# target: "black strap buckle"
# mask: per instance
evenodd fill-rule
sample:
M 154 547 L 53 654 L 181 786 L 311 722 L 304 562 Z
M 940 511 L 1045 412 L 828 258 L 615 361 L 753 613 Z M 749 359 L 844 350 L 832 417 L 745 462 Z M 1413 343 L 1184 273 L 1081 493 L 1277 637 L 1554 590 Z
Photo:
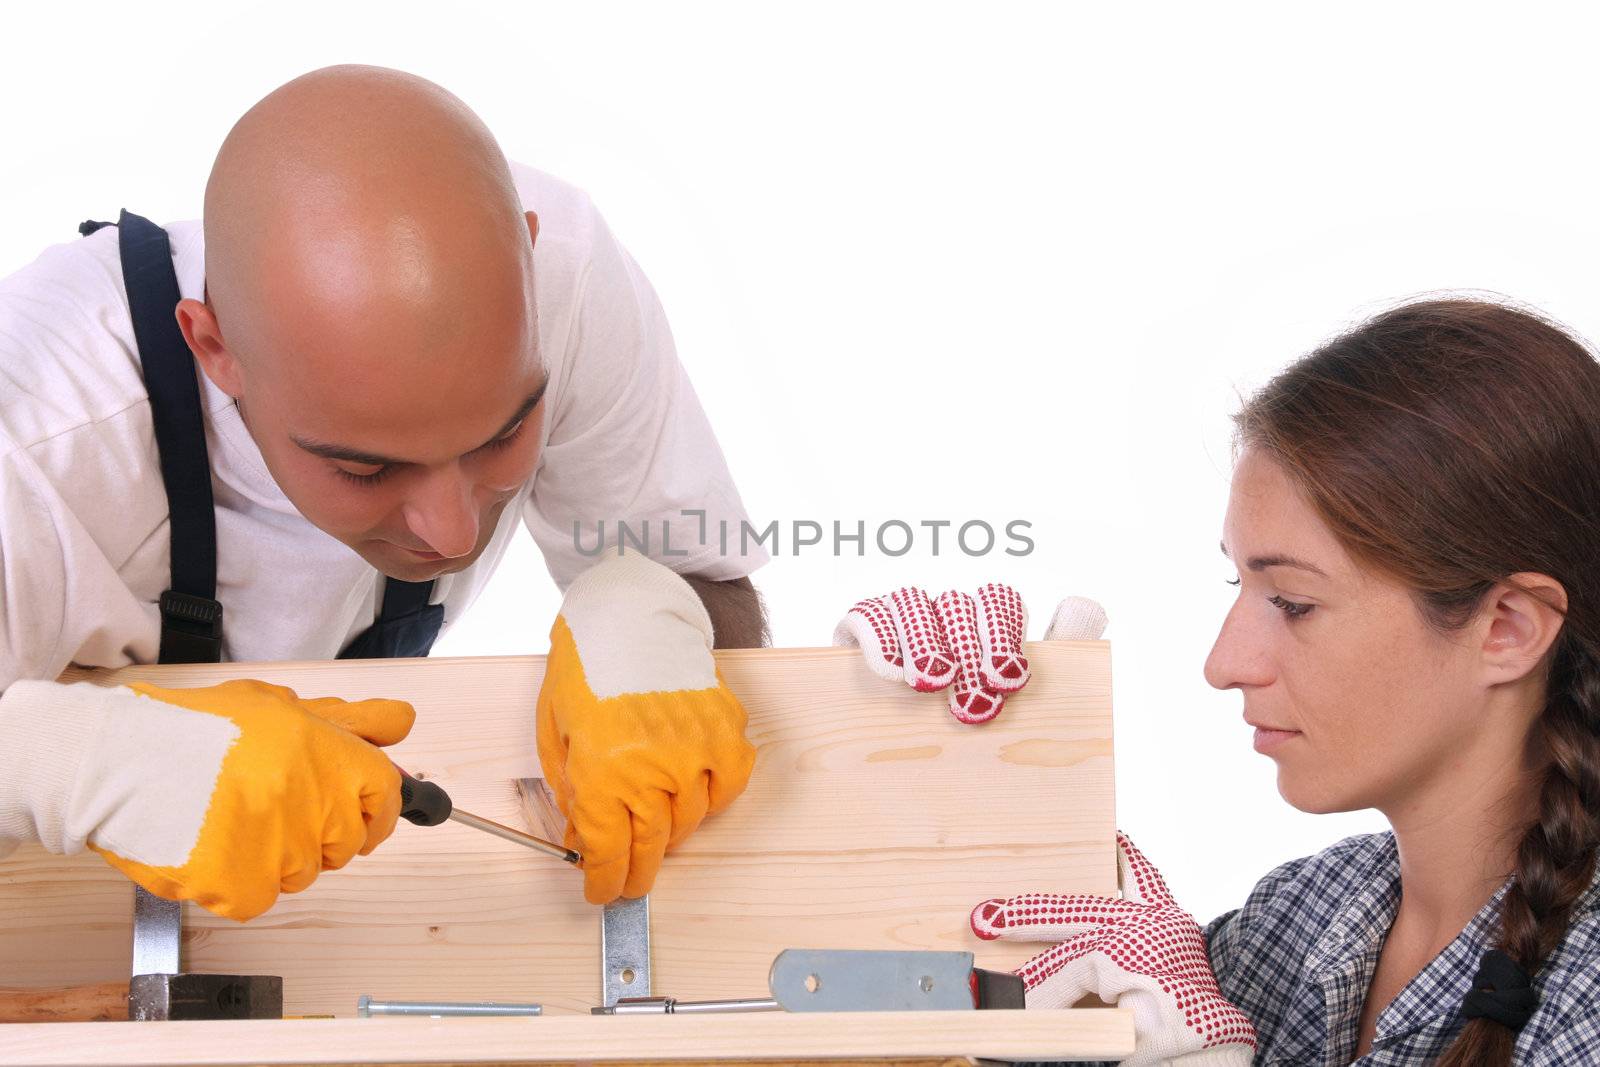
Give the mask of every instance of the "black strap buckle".
M 162 592 L 159 604 L 163 622 L 159 658 L 160 663 L 215 663 L 221 661 L 222 623 L 223 608 L 219 601 L 170 590 Z

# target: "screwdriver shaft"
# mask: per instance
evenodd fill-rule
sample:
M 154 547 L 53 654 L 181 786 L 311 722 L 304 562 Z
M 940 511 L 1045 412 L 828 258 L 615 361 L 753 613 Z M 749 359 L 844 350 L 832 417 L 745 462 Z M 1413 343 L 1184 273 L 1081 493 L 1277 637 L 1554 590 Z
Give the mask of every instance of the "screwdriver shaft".
M 482 817 L 454 808 L 448 818 L 481 831 L 545 853 L 573 864 L 580 862 L 581 856 L 578 852 Z

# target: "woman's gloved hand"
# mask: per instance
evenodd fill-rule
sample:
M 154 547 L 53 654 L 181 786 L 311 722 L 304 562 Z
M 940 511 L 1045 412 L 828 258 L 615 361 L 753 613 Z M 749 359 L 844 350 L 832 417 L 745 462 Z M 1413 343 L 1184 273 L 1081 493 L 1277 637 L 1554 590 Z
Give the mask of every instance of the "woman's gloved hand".
M 1027 611 L 1019 594 L 1007 584 L 989 583 L 980 588 L 976 598 L 952 589 L 931 600 L 921 587 L 905 587 L 887 595 L 859 601 L 836 626 L 833 645 L 861 647 L 867 666 L 882 678 L 906 683 L 924 692 L 949 688 L 949 711 L 959 721 L 970 724 L 985 723 L 999 714 L 1007 694 L 1023 689 L 1029 678 L 1029 665 L 1020 647 L 1027 630 Z M 1059 605 L 1044 639 L 1049 640 L 1096 640 L 1107 622 L 1101 606 L 1085 597 L 1069 597 Z
M 724 810 L 746 787 L 755 761 L 755 748 L 745 739 L 746 712 L 718 673 L 712 656 L 713 632 L 709 615 L 689 584 L 665 566 L 631 551 L 596 564 L 573 580 L 551 632 L 551 650 L 537 704 L 538 751 L 547 782 L 567 823 L 565 845 L 582 852 L 586 900 L 597 905 L 649 893 L 665 854 L 695 830 L 705 816 Z
M 340 868 L 358 853 L 368 854 L 393 831 L 400 809 L 399 772 L 377 746 L 401 741 L 415 721 L 412 705 L 394 700 L 302 699 L 290 688 L 252 680 L 234 680 L 210 687 L 172 690 L 145 683 L 107 689 L 87 683 L 13 682 L 0 701 L 0 747 L 17 747 L 0 800 L 0 815 L 26 809 L 35 836 L 56 851 L 71 853 L 86 845 L 151 893 L 170 899 L 191 899 L 217 914 L 242 921 L 268 910 L 280 892 L 303 891 L 324 870 Z
M 1027 1008 L 1069 1008 L 1087 995 L 1133 1010 L 1137 1042 L 1135 1055 L 1123 1060 L 1124 1067 L 1137 1067 L 1170 1062 L 1188 1067 L 1250 1067 L 1256 1044 L 1255 1030 L 1245 1014 L 1221 996 L 1201 929 L 1189 914 L 1176 905 L 1156 868 L 1119 831 L 1118 852 L 1121 899 L 1089 895 L 1030 894 L 982 902 L 971 912 L 971 929 L 982 939 L 1060 942 L 1026 962 L 1017 972 L 1025 979 Z

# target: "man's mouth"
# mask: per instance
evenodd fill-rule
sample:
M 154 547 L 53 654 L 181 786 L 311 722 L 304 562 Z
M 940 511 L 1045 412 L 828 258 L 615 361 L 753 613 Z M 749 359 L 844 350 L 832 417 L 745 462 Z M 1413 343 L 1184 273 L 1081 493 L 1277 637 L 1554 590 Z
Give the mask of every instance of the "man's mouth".
M 421 561 L 440 561 L 450 558 L 436 552 L 411 548 L 391 541 L 384 542 Z

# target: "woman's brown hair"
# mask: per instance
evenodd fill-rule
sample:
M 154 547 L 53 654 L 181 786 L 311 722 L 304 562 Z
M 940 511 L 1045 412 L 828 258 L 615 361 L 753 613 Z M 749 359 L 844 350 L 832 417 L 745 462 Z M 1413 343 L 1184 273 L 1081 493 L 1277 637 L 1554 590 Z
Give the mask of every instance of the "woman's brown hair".
M 1600 842 L 1600 364 L 1580 341 L 1536 313 L 1481 299 L 1444 299 L 1410 303 L 1377 316 L 1332 340 L 1277 375 L 1236 414 L 1236 448 L 1254 447 L 1280 465 L 1355 560 L 1409 587 L 1423 620 L 1442 635 L 1460 630 L 1472 619 L 1489 589 L 1518 571 L 1546 574 L 1564 586 L 1568 600 L 1560 632 L 1545 660 L 1545 707 L 1527 739 L 1535 765 L 1545 768 L 1536 811 L 1529 811 L 1501 912 L 1497 947 L 1533 976 L 1565 936 L 1574 904 L 1590 883 Z M 1486 1017 L 1470 1020 L 1439 1062 L 1449 1067 L 1509 1065 L 1517 1032 Z

